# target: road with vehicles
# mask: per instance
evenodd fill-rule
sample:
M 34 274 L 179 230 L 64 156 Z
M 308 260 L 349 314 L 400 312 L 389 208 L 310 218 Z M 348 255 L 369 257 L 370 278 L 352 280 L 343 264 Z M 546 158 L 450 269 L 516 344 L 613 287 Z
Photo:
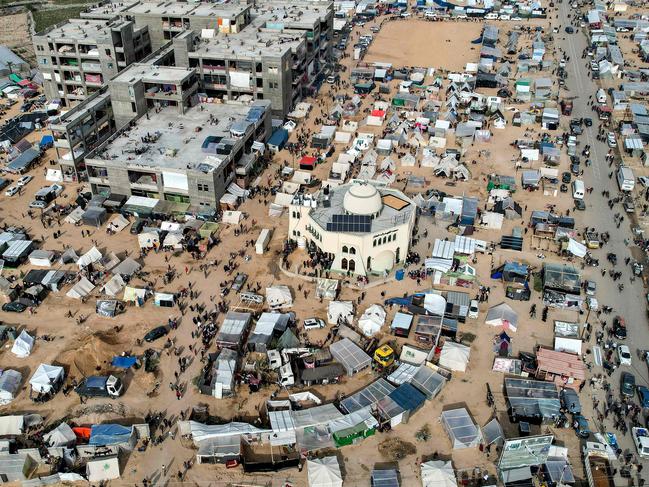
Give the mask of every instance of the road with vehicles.
M 565 29 L 569 22 L 568 15 L 574 16 L 577 11 L 571 8 L 569 1 L 565 0 L 559 5 L 560 32 L 556 35 L 559 39 L 558 45 L 570 59 L 567 65 L 569 77 L 566 81 L 567 89 L 562 91 L 560 97 L 575 97 L 572 118 L 589 117 L 593 119 L 593 126 L 584 128 L 579 149 L 590 144 L 592 165 L 584 168 L 584 180 L 586 187 L 593 187 L 592 193 L 586 196 L 586 211 L 575 215 L 582 231 L 585 226 L 595 227 L 598 232 L 610 232 L 610 240 L 602 249 L 593 251 L 594 256 L 600 259 L 600 267 L 586 267 L 585 276 L 597 282 L 597 298 L 600 304 L 613 307 L 614 311 L 609 315 L 602 314 L 601 318 L 610 326 L 616 313 L 620 315 L 627 321 L 628 336 L 625 342 L 631 349 L 633 359 L 631 366 L 620 366 L 609 379 L 614 399 L 620 399 L 620 374 L 626 371 L 635 374 L 637 385 L 649 385 L 649 372 L 646 364 L 638 352 L 649 348 L 649 322 L 647 318 L 647 308 L 646 291 L 640 278 L 630 282 L 631 268 L 624 263 L 627 257 L 633 258 L 628 242 L 633 246 L 633 238 L 630 220 L 620 203 L 609 209 L 608 198 L 602 196 L 602 191 L 609 191 L 612 199 L 619 191 L 615 176 L 609 179 L 609 172 L 616 170 L 615 165 L 609 167 L 606 158 L 609 148 L 606 143 L 597 140 L 599 122 L 589 103 L 589 94 L 594 96 L 599 86 L 591 79 L 587 65 L 591 58 L 582 58 L 582 53 L 587 47 L 587 36 L 577 28 L 575 34 L 566 34 Z M 617 433 L 620 447 L 636 453 L 630 431 L 625 436 L 615 431 L 610 417 L 604 421 L 605 430 Z M 617 255 L 616 270 L 623 273 L 622 278 L 615 283 L 607 274 L 603 277 L 600 271 L 612 269 L 612 265 L 605 258 L 609 252 Z M 602 390 L 590 391 L 587 386 L 582 397 L 595 395 L 600 399 L 602 412 L 606 394 Z M 590 349 L 595 341 L 595 332 L 602 329 L 596 317 L 592 312 L 589 319 L 593 328 Z M 614 219 L 616 213 L 624 214 L 624 220 L 618 228 Z M 605 373 L 604 368 L 593 365 L 592 374 Z M 617 287 L 620 282 L 625 285 L 621 293 Z M 588 418 L 593 426 L 598 425 L 594 418 Z M 594 361 L 590 356 L 587 361 Z

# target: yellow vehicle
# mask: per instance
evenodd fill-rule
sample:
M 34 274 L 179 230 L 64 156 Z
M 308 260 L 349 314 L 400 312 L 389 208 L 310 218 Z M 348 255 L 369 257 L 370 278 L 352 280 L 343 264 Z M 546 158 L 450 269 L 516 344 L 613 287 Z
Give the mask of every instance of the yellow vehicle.
M 395 359 L 395 353 L 392 347 L 386 344 L 379 347 L 375 350 L 374 355 L 374 360 L 380 367 L 385 368 L 390 367 L 394 363 Z
M 599 237 L 597 233 L 590 232 L 586 232 L 585 235 L 586 244 L 589 249 L 596 249 L 600 248 L 600 241 Z

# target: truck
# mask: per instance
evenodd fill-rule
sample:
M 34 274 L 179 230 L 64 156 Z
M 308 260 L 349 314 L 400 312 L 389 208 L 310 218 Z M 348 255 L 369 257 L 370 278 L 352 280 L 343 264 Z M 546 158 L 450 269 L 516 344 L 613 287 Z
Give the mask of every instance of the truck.
M 116 398 L 121 396 L 123 392 L 123 384 L 120 378 L 111 375 L 109 376 L 90 376 L 84 379 L 77 387 L 75 391 L 82 399 L 92 397 L 103 397 Z
M 649 458 L 649 432 L 646 428 L 638 427 L 632 427 L 632 435 L 636 448 L 638 455 L 643 458 Z
M 611 459 L 605 445 L 598 442 L 586 442 L 582 449 L 584 463 L 589 487 L 615 487 L 612 465 L 611 467 Z
M 620 190 L 628 192 L 633 191 L 635 184 L 635 177 L 632 170 L 625 166 L 620 166 L 617 172 L 617 179 L 618 185 Z

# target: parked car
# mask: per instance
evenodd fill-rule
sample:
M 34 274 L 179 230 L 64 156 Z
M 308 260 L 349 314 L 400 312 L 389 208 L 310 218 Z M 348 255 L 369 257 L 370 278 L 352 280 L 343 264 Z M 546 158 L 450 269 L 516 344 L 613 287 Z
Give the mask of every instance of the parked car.
M 144 220 L 145 219 L 137 218 L 131 226 L 130 230 L 128 231 L 132 234 L 139 234 L 142 230 L 144 226 L 146 221 Z
M 583 415 L 579 414 L 575 414 L 573 417 L 573 427 L 577 435 L 581 438 L 587 438 L 590 436 L 591 432 L 589 428 L 589 424 L 587 420 Z
M 235 277 L 235 278 L 231 287 L 232 291 L 238 292 L 242 289 L 246 282 L 248 278 L 248 275 L 244 273 L 238 273 Z
M 597 286 L 595 281 L 590 281 L 590 280 L 586 282 L 586 294 L 590 296 L 595 296 L 596 292 Z
M 292 133 L 295 129 L 297 125 L 294 121 L 290 120 L 283 125 L 283 127 L 287 132 Z
M 37 200 L 33 200 L 35 201 L 30 202 L 29 207 L 35 209 L 44 209 L 47 207 L 47 203 L 43 201 Z
M 636 384 L 634 375 L 625 371 L 621 376 L 621 384 L 620 391 L 622 395 L 628 397 L 632 397 L 635 391 L 635 384 Z
M 26 176 L 23 176 L 17 180 L 16 185 L 18 187 L 23 187 L 28 184 L 32 179 L 33 181 L 33 176 L 29 175 L 24 175 Z
M 144 335 L 144 340 L 147 342 L 152 342 L 162 337 L 167 335 L 169 332 L 169 328 L 166 326 L 159 326 L 149 331 L 149 332 Z
M 627 338 L 627 331 L 625 321 L 622 317 L 616 316 L 613 321 L 613 334 L 615 338 L 619 340 L 623 340 Z
M 14 186 L 10 186 L 5 192 L 5 195 L 10 197 L 13 196 L 19 192 L 19 187 Z
M 636 388 L 639 400 L 643 408 L 649 408 L 649 388 L 646 387 L 641 385 Z
M 618 345 L 617 349 L 618 360 L 621 365 L 632 366 L 632 358 L 630 350 L 627 345 Z
M 468 317 L 471 319 L 477 319 L 479 314 L 479 304 L 477 300 L 471 300 L 468 313 Z
M 561 181 L 566 184 L 571 182 L 572 177 L 571 173 L 566 171 L 562 173 Z
M 320 329 L 325 327 L 325 323 L 322 319 L 316 318 L 308 318 L 304 320 L 304 329 L 307 330 L 316 329 Z
M 2 311 L 9 312 L 13 312 L 20 313 L 24 312 L 27 308 L 27 306 L 26 305 L 22 303 L 17 301 L 13 301 L 13 302 L 6 303 L 2 305 Z
M 615 134 L 612 132 L 608 132 L 607 137 L 607 143 L 610 148 L 614 148 L 617 147 L 617 143 L 616 141 Z
M 569 26 L 565 27 L 565 32 L 569 34 L 573 34 L 574 32 L 574 28 L 572 26 Z
M 587 127 L 591 127 L 593 124 L 593 120 L 590 118 L 584 118 L 584 123 Z
M 573 200 L 574 204 L 574 207 L 576 210 L 583 211 L 587 208 L 583 199 L 575 199 Z

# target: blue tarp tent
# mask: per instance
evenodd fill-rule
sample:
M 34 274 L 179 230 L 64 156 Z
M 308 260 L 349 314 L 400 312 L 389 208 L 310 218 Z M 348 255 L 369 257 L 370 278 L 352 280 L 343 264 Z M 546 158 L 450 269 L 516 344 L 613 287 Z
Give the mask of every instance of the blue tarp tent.
M 112 360 L 112 366 L 122 368 L 129 368 L 135 365 L 137 361 L 137 357 L 127 356 L 115 356 Z
M 278 151 L 282 149 L 288 140 L 289 136 L 288 130 L 281 128 L 274 132 L 268 141 L 268 145 L 270 150 L 274 151 Z
M 402 408 L 411 412 L 411 413 L 421 407 L 426 400 L 426 396 L 414 386 L 409 383 L 402 384 L 389 394 L 389 397 Z
M 128 442 L 132 434 L 132 428 L 114 424 L 104 424 L 100 425 L 92 425 L 89 444 L 102 446 L 107 445 L 111 445 Z
M 49 135 L 44 135 L 46 136 L 43 136 L 39 144 L 39 146 L 41 150 L 49 148 L 53 146 L 54 140 L 53 136 Z
M 32 148 L 30 148 L 6 166 L 6 171 L 13 173 L 22 173 L 28 170 L 33 162 L 40 156 L 40 152 Z

